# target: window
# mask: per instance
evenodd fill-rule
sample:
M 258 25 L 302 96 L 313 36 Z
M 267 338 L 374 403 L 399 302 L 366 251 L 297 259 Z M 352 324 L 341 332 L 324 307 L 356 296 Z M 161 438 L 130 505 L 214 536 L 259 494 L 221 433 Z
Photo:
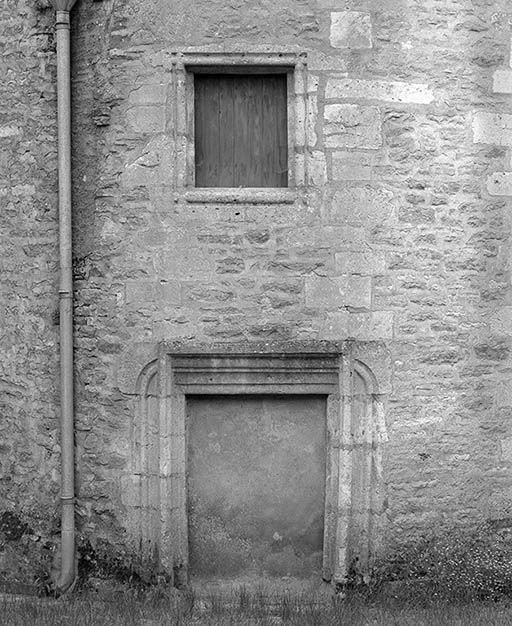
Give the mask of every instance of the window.
M 231 68 L 206 73 L 196 70 L 194 74 L 194 127 L 195 187 L 247 188 L 269 188 L 288 187 L 288 76 L 285 68 L 269 73 L 256 69 L 251 73 L 247 73 L 247 68 Z
M 311 148 L 317 141 L 314 129 L 314 116 L 309 115 L 308 89 L 307 58 L 305 54 L 294 51 L 247 50 L 243 52 L 206 48 L 188 48 L 172 55 L 169 90 L 173 93 L 169 124 L 175 144 L 172 186 L 176 189 L 176 202 L 206 205 L 213 203 L 227 205 L 289 204 L 304 205 L 309 178 Z

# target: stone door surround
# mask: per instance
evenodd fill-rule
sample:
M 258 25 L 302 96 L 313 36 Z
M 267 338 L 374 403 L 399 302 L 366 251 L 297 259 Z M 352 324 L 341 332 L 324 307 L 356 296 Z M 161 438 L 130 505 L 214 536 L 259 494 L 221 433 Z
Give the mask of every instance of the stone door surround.
M 327 433 L 323 568 L 323 577 L 325 581 L 344 582 L 350 568 L 364 571 L 368 566 L 375 543 L 382 498 L 381 444 L 387 439 L 383 409 L 383 394 L 375 374 L 361 358 L 363 352 L 376 363 L 385 380 L 386 358 L 382 346 L 348 341 L 274 344 L 222 344 L 189 346 L 176 341 L 138 350 L 138 356 L 126 355 L 131 361 L 120 368 L 120 386 L 130 386 L 135 396 L 135 408 L 131 430 L 131 472 L 123 494 L 127 511 L 127 532 L 146 564 L 173 573 L 176 585 L 188 581 L 186 404 L 188 395 L 238 395 L 261 394 L 325 395 L 327 408 Z M 154 357 L 134 374 L 138 362 L 152 352 Z

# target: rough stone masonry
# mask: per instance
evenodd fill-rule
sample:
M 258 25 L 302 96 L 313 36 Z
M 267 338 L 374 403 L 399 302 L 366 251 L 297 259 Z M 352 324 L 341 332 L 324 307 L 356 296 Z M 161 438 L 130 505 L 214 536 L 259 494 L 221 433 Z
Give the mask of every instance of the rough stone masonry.
M 118 562 L 135 560 L 126 483 L 132 461 L 136 392 L 122 381 L 127 362 L 134 364 L 134 375 L 159 354 L 162 341 L 194 346 L 273 345 L 348 341 L 358 346 L 361 361 L 377 376 L 384 369 L 390 381 L 383 398 L 388 441 L 382 449 L 382 475 L 385 489 L 375 550 L 384 555 L 387 546 L 409 540 L 429 527 L 512 519 L 512 294 L 511 282 L 512 96 L 511 7 L 505 0 L 363 0 L 199 1 L 171 0 L 80 0 L 72 13 L 74 255 L 77 517 L 81 554 L 105 552 Z M 58 541 L 59 489 L 56 109 L 54 15 L 47 0 L 7 0 L 0 6 L 0 86 L 1 310 L 0 407 L 0 579 L 32 583 L 48 576 Z M 186 58 L 214 55 L 220 66 L 246 54 L 260 60 L 281 54 L 296 56 L 291 126 L 294 187 L 289 194 L 199 194 L 190 186 L 190 96 Z M 386 353 L 386 365 L 374 357 Z

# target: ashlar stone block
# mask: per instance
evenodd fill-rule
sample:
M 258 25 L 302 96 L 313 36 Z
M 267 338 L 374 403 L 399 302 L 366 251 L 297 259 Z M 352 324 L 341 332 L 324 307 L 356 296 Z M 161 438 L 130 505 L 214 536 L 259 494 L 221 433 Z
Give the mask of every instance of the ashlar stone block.
M 326 161 L 324 152 L 320 151 L 312 151 L 308 163 L 308 177 L 310 185 L 319 186 L 325 183 L 327 178 L 326 171 Z
M 359 274 L 365 276 L 373 275 L 384 272 L 386 266 L 384 254 L 372 251 L 366 251 L 362 252 L 349 250 L 335 254 L 336 270 L 343 274 Z
M 318 108 L 316 92 L 308 95 L 307 114 L 306 130 L 307 132 L 307 142 L 308 146 L 315 146 L 317 142 L 317 135 L 316 128 L 318 116 Z
M 349 336 L 361 340 L 378 340 L 391 339 L 393 332 L 393 311 L 376 311 L 369 313 L 351 313 L 349 320 Z
M 493 85 L 492 89 L 494 93 L 512 94 L 512 69 L 508 68 L 499 69 L 494 72 L 493 79 Z
M 508 407 L 512 406 L 512 382 L 508 381 L 503 381 L 497 385 L 495 396 L 496 400 L 496 404 L 497 408 Z
M 473 135 L 473 139 L 474 143 L 493 144 L 503 146 L 512 146 L 512 114 L 500 114 L 483 111 L 479 111 L 474 114 L 472 123 Z
M 313 71 L 325 71 L 346 72 L 348 68 L 347 60 L 344 55 L 337 54 L 337 51 L 332 51 L 335 53 L 329 55 L 316 50 L 311 50 L 308 54 L 308 70 Z
M 160 281 L 138 279 L 127 281 L 125 286 L 126 302 L 131 305 L 140 306 L 146 305 L 152 303 L 167 304 L 176 305 L 181 303 L 181 294 L 180 283 L 177 281 Z
M 381 125 L 381 115 L 378 107 L 368 106 L 362 106 L 354 104 L 329 104 L 324 107 L 324 124 L 325 146 L 330 147 L 376 149 L 382 146 Z
M 337 48 L 363 49 L 372 48 L 372 28 L 371 19 L 369 14 L 357 11 L 342 11 L 331 13 L 330 41 L 332 47 Z
M 501 452 L 501 461 L 505 463 L 512 463 L 512 438 L 508 437 L 501 440 L 500 444 Z
M 369 277 L 355 276 L 345 276 L 336 277 L 308 277 L 306 280 L 306 305 L 324 309 L 332 311 L 346 307 L 369 309 L 371 305 L 371 280 Z
M 348 336 L 349 318 L 350 314 L 346 311 L 335 311 L 333 312 L 328 312 L 320 330 L 320 335 L 322 339 L 333 340 L 341 339 Z
M 128 126 L 134 131 L 140 133 L 154 133 L 163 132 L 165 128 L 165 107 L 162 105 L 137 105 L 130 108 L 127 112 L 127 118 Z
M 383 170 L 386 166 L 384 158 L 380 153 L 374 153 L 347 151 L 338 151 L 332 153 L 332 178 L 334 181 L 345 180 L 367 180 L 378 179 L 381 174 L 384 178 Z
M 325 95 L 327 99 L 343 98 L 377 100 L 392 102 L 418 104 L 426 104 L 431 103 L 434 99 L 434 95 L 431 89 L 426 84 L 414 83 L 413 84 L 397 81 L 385 81 L 379 80 L 373 81 L 349 78 L 330 78 L 327 82 Z
M 134 89 L 129 96 L 129 104 L 134 105 L 164 104 L 166 100 L 166 86 L 163 84 L 145 84 Z
M 149 167 L 137 163 L 127 166 L 121 177 L 122 184 L 125 189 L 129 189 L 140 186 L 150 186 L 154 184 L 155 180 L 155 171 L 154 167 Z
M 490 328 L 491 332 L 496 334 L 503 335 L 512 336 L 512 306 L 507 306 L 502 308 L 492 315 L 490 317 Z
M 499 195 L 508 196 L 512 196 L 512 172 L 496 172 L 487 178 L 487 189 L 490 195 L 495 196 Z
M 330 208 L 329 214 L 330 220 L 334 223 L 343 223 L 360 224 L 367 226 L 378 224 L 391 223 L 397 220 L 398 214 L 398 207 L 392 191 L 382 188 L 375 188 L 368 186 L 357 186 L 338 190 L 334 195 Z

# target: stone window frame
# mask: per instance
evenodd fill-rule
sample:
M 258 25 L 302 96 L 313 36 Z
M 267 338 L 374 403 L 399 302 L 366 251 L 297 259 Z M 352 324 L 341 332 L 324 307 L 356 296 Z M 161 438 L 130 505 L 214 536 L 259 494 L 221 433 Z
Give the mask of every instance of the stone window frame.
M 158 346 L 158 354 L 144 366 L 136 378 L 132 366 L 129 376 L 135 399 L 135 409 L 131 426 L 131 470 L 125 478 L 122 498 L 127 511 L 126 528 L 136 553 L 151 572 L 164 571 L 177 586 L 188 584 L 188 552 L 186 462 L 186 395 L 245 395 L 249 394 L 284 395 L 322 395 L 326 397 L 327 453 L 322 579 L 334 583 L 343 583 L 351 569 L 366 576 L 378 544 L 385 504 L 385 488 L 382 475 L 382 444 L 387 440 L 384 407 L 387 383 L 379 384 L 374 373 L 361 358 L 361 351 L 375 357 L 375 349 L 358 350 L 349 342 L 274 346 L 254 344 L 188 346 L 164 342 Z
M 173 94 L 176 105 L 174 129 L 177 134 L 175 138 L 177 147 L 175 168 L 178 193 L 187 203 L 256 204 L 292 204 L 304 199 L 307 176 L 307 71 L 307 56 L 305 52 L 289 51 L 243 51 L 237 52 L 215 51 L 198 51 L 194 49 L 177 53 L 173 65 L 175 76 Z M 288 147 L 288 187 L 266 188 L 198 188 L 194 187 L 195 167 L 194 124 L 194 94 L 193 75 L 195 71 L 210 72 L 229 71 L 230 68 L 244 68 L 249 73 L 261 72 L 262 68 L 287 71 L 288 77 L 287 83 Z

